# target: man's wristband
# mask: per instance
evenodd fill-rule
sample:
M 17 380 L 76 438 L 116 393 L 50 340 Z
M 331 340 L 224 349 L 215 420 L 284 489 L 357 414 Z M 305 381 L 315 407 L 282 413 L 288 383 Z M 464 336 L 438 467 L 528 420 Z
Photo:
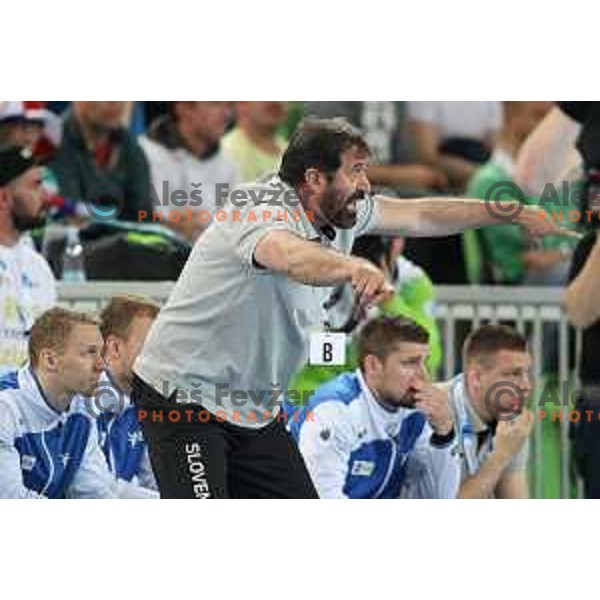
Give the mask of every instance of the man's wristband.
M 454 440 L 455 436 L 455 431 L 453 427 L 452 429 L 448 434 L 442 435 L 435 433 L 431 434 L 430 441 L 431 445 L 438 447 L 443 447 L 448 445 Z

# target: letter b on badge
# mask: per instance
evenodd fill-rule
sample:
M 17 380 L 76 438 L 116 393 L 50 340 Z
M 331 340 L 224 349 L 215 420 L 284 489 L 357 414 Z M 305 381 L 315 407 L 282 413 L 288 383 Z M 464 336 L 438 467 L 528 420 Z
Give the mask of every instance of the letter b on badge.
M 310 343 L 309 363 L 312 365 L 344 365 L 346 361 L 346 335 L 342 333 L 327 333 L 319 332 L 311 334 Z

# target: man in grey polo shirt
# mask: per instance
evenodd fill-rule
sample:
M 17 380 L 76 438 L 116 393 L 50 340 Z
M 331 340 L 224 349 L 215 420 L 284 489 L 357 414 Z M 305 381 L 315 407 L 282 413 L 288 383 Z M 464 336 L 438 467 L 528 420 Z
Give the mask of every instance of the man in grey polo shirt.
M 394 292 L 382 272 L 371 263 L 349 255 L 355 236 L 370 232 L 407 235 L 444 235 L 497 222 L 482 202 L 448 198 L 402 201 L 390 198 L 369 196 L 370 186 L 366 174 L 371 152 L 360 132 L 342 119 L 309 119 L 301 123 L 283 157 L 279 174 L 269 181 L 245 185 L 232 193 L 224 209 L 216 214 L 214 223 L 197 243 L 169 299 L 156 320 L 137 363 L 132 398 L 137 404 L 162 498 L 274 497 L 305 498 L 317 496 L 298 450 L 286 431 L 278 406 L 283 398 L 298 399 L 285 393 L 292 374 L 308 360 L 309 346 L 327 352 L 323 334 L 328 290 L 344 282 L 353 286 L 358 309 L 376 304 Z M 534 210 L 524 209 L 516 220 L 535 234 L 555 232 L 558 227 L 548 220 L 542 221 Z

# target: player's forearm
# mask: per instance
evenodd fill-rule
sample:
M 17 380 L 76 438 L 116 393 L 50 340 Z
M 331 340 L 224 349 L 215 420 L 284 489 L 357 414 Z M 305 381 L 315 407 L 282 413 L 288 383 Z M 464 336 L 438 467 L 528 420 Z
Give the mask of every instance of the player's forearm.
M 317 243 L 304 240 L 292 234 L 277 232 L 273 232 L 258 243 L 255 252 L 255 258 L 260 265 L 276 272 L 282 273 L 300 283 L 316 286 L 331 286 L 351 280 L 352 274 L 353 260 L 336 251 L 323 247 Z
M 486 499 L 492 497 L 499 481 L 505 468 L 511 456 L 506 456 L 497 452 L 493 452 L 484 463 L 478 473 L 466 479 L 461 485 L 458 494 L 458 499 Z
M 600 241 L 596 241 L 592 250 L 583 268 L 579 274 L 568 287 L 566 292 L 565 299 L 566 308 L 569 319 L 575 326 L 582 327 L 588 327 L 600 318 L 600 306 L 597 299 L 600 295 Z
M 441 197 L 416 199 L 400 199 L 382 196 L 376 196 L 378 219 L 376 229 L 378 234 L 392 234 L 400 233 L 407 236 L 418 237 L 425 237 L 456 234 L 467 229 L 500 224 L 483 201 L 470 199 Z M 507 201 L 503 206 L 509 206 Z
M 530 497 L 527 481 L 527 475 L 525 471 L 522 471 L 502 476 L 496 488 L 495 497 L 499 499 L 529 499 Z

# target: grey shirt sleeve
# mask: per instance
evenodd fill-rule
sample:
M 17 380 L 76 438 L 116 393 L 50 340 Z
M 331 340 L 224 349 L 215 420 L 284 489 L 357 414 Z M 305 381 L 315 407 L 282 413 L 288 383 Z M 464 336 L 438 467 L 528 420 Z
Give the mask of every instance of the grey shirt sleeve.
M 235 216 L 229 215 L 234 236 L 235 250 L 238 256 L 246 266 L 251 267 L 256 266 L 254 262 L 254 254 L 257 243 L 268 233 L 277 230 L 289 231 L 301 235 L 300 230 L 294 220 L 294 214 L 282 208 L 261 205 L 255 206 L 250 204 L 246 207 L 238 209 L 241 222 L 233 222 Z

